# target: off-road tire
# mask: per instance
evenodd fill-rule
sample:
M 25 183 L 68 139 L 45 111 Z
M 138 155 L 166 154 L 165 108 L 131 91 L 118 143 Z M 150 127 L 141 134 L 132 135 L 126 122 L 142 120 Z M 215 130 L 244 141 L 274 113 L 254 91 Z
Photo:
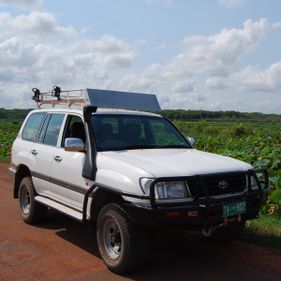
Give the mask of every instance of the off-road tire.
M 26 224 L 35 224 L 40 222 L 44 219 L 46 218 L 48 209 L 47 207 L 39 203 L 34 200 L 35 196 L 35 191 L 31 177 L 26 177 L 21 180 L 21 182 L 19 188 L 19 205 L 22 218 Z
M 134 224 L 129 218 L 127 214 L 119 205 L 110 203 L 104 206 L 98 215 L 97 224 L 97 242 L 100 254 L 107 267 L 112 271 L 118 273 L 125 273 L 130 271 L 143 264 L 145 258 L 146 248 L 147 246 L 146 231 L 142 228 Z M 107 248 L 112 248 L 116 244 L 107 243 L 110 246 L 106 246 L 107 236 L 106 233 L 112 230 L 106 231 L 108 224 L 117 225 L 119 232 L 117 239 L 113 238 L 115 243 L 119 238 L 121 245 L 119 255 L 113 253 L 114 258 L 111 257 Z

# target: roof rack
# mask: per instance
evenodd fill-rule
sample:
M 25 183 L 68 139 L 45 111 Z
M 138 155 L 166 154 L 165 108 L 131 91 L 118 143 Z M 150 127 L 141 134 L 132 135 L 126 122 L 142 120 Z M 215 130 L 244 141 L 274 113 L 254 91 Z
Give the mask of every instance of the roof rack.
M 34 94 L 32 98 L 37 104 L 38 108 L 40 108 L 44 105 L 50 105 L 53 107 L 60 105 L 70 107 L 73 105 L 83 106 L 87 105 L 94 106 L 98 108 L 122 109 L 129 110 L 134 110 L 151 111 L 156 112 L 161 110 L 157 99 L 155 95 L 148 94 L 134 93 L 115 91 L 94 89 L 74 90 L 62 91 L 60 87 L 54 86 L 52 91 L 43 93 L 39 89 L 35 88 L 32 89 Z
M 66 90 L 62 91 L 60 87 L 56 86 L 54 86 L 52 91 L 48 92 L 42 92 L 38 89 L 37 88 L 33 88 L 32 90 L 34 94 L 32 98 L 37 104 L 38 108 L 40 108 L 44 105 L 50 105 L 53 107 L 60 105 L 70 107 L 73 105 L 79 105 L 81 106 L 86 105 L 87 102 L 85 98 L 85 90 Z

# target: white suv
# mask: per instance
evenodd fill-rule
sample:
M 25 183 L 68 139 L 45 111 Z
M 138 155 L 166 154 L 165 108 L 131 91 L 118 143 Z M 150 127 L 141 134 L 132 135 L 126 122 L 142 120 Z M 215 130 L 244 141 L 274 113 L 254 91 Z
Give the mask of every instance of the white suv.
M 133 269 L 144 259 L 147 229 L 152 229 L 181 227 L 183 231 L 189 230 L 202 232 L 204 236 L 227 241 L 237 238 L 243 229 L 246 220 L 256 218 L 260 207 L 269 189 L 267 171 L 257 171 L 265 176 L 264 180 L 259 179 L 251 165 L 228 157 L 199 151 L 193 148 L 192 143 L 181 134 L 172 123 L 160 115 L 146 112 L 115 109 L 99 110 L 93 104 L 75 109 L 68 107 L 63 109 L 58 107 L 34 110 L 27 116 L 12 147 L 11 171 L 14 179 L 14 197 L 19 199 L 20 210 L 23 220 L 30 224 L 37 223 L 46 217 L 48 208 L 53 208 L 82 222 L 96 223 L 98 245 L 102 259 L 111 270 L 120 273 Z M 62 103 L 61 97 L 57 97 L 57 102 Z M 119 101 L 122 103 L 122 93 Z M 118 103 L 117 108 L 123 107 Z M 39 102 L 38 96 L 34 99 Z

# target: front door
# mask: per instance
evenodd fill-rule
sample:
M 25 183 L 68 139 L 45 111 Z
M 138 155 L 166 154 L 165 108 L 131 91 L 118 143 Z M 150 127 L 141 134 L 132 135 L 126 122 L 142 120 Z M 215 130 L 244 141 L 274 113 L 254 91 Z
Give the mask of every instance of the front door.
M 76 115 L 68 115 L 65 126 L 60 143 L 58 144 L 53 153 L 53 161 L 51 169 L 52 182 L 53 182 L 52 188 L 54 197 L 59 201 L 65 203 L 70 206 L 81 211 L 83 206 L 84 195 L 88 188 L 87 182 L 82 176 L 82 171 L 85 158 L 85 153 L 81 152 L 72 152 L 64 150 L 64 143 L 66 138 L 73 137 L 82 139 L 85 144 L 86 140 L 85 131 L 83 122 L 80 116 Z

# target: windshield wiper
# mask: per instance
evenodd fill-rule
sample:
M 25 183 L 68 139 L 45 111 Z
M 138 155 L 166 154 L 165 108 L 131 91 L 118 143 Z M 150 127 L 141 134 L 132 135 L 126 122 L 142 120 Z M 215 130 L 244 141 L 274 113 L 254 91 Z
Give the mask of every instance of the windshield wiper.
M 129 145 L 121 148 L 125 150 L 134 149 L 145 149 L 154 148 L 158 148 L 158 145 L 154 144 L 135 144 L 133 145 Z
M 192 148 L 188 145 L 184 144 L 172 144 L 166 145 L 148 144 L 135 144 L 133 145 L 129 145 L 121 148 L 125 150 L 136 149 L 151 149 L 155 148 L 155 149 L 172 148 Z
M 165 145 L 157 146 L 160 148 L 193 148 L 189 145 L 185 144 L 168 144 L 170 145 Z

